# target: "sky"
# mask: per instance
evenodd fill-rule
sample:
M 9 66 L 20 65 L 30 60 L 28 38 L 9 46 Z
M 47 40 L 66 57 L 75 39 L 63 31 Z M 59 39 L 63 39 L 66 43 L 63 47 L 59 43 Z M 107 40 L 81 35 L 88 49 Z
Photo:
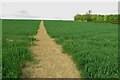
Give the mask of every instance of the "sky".
M 29 2 L 24 0 L 18 1 L 16 1 L 12 0 L 8 2 L 8 0 L 4 0 L 4 2 L 3 0 L 1 4 L 0 2 L 0 17 L 5 18 L 25 18 L 42 19 L 56 19 L 61 20 L 59 19 L 64 20 L 73 20 L 75 15 L 78 14 L 85 14 L 88 10 L 92 10 L 92 14 L 117 14 L 118 12 L 118 1 L 116 0 L 109 0 L 109 2 L 104 0 L 99 1 L 91 0 L 88 3 L 86 0 L 82 1 L 72 0 L 68 2 L 68 0 L 61 0 L 57 1 L 53 0 L 51 1 L 45 0 L 43 1 L 39 0 L 39 2 L 38 2 L 35 0 L 30 0 Z

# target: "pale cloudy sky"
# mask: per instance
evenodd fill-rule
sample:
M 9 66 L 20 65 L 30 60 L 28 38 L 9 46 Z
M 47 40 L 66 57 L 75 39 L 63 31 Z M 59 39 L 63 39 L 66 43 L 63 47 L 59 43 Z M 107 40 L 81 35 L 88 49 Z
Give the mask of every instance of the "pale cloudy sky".
M 86 1 L 88 0 L 81 1 L 76 0 L 72 0 L 68 2 L 68 0 L 61 0 L 57 1 L 53 0 L 49 1 L 51 0 L 43 0 L 45 1 L 39 0 L 40 1 L 33 0 L 29 0 L 29 2 L 24 0 L 18 1 L 11 0 L 11 2 L 9 1 L 8 3 L 8 0 L 4 0 L 0 5 L 1 10 L 0 17 L 5 18 L 32 18 L 49 19 L 69 19 L 73 20 L 75 14 L 79 13 L 80 14 L 85 14 L 88 10 L 92 10 L 92 13 L 95 14 L 117 14 L 118 12 L 118 0 L 109 0 L 109 2 L 104 0 L 98 1 L 92 0 L 88 2 Z M 1 7 L 2 5 L 2 9 Z

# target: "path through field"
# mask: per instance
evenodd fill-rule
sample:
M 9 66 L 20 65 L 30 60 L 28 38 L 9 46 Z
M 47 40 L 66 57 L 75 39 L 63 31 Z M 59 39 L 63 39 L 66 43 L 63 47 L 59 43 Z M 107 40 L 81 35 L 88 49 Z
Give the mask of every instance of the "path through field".
M 40 27 L 36 36 L 35 36 L 37 40 L 35 44 L 37 45 L 32 47 L 33 55 L 35 55 L 35 60 L 36 58 L 37 62 L 36 64 L 31 63 L 33 64 L 28 64 L 26 68 L 25 67 L 24 72 L 26 72 L 26 74 L 30 74 L 30 77 L 41 78 L 80 78 L 80 73 L 77 69 L 76 66 L 68 55 L 64 53 L 62 53 L 62 48 L 54 42 L 52 38 L 50 38 L 46 31 L 45 26 L 44 28 L 44 23 L 42 20 L 40 23 Z

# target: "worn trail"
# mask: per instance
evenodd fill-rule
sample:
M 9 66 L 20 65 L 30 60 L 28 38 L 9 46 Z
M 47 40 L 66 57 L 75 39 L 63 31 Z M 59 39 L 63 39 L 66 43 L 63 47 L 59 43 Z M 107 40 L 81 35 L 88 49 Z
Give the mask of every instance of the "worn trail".
M 26 68 L 23 70 L 24 74 L 29 74 L 29 77 L 42 78 L 80 78 L 80 74 L 76 67 L 76 66 L 68 55 L 64 53 L 62 53 L 62 49 L 59 45 L 54 42 L 52 38 L 50 38 L 44 26 L 44 22 L 42 20 L 40 23 L 40 27 L 36 36 L 35 36 L 37 40 L 36 43 L 35 41 L 36 46 L 33 46 L 32 49 L 33 54 L 37 63 L 35 65 L 35 63 L 30 64 L 28 63 Z

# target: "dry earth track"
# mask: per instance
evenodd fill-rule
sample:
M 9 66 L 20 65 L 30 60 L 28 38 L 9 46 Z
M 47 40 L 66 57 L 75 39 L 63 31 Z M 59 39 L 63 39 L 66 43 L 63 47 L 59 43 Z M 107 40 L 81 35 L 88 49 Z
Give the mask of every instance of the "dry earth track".
M 61 49 L 60 45 L 56 44 L 53 40 L 54 39 L 50 38 L 44 26 L 44 22 L 42 20 L 40 23 L 40 27 L 36 36 L 35 37 L 38 41 L 35 42 L 36 46 L 34 46 L 32 47 L 33 55 L 34 55 L 36 60 L 37 60 L 37 64 L 29 63 L 28 63 L 26 68 L 23 69 L 23 74 L 27 74 L 28 76 L 28 72 L 30 73 L 29 77 L 31 78 L 35 77 L 33 78 L 80 78 L 80 73 L 77 69 L 75 64 L 74 63 L 68 55 L 62 52 L 62 47 Z

